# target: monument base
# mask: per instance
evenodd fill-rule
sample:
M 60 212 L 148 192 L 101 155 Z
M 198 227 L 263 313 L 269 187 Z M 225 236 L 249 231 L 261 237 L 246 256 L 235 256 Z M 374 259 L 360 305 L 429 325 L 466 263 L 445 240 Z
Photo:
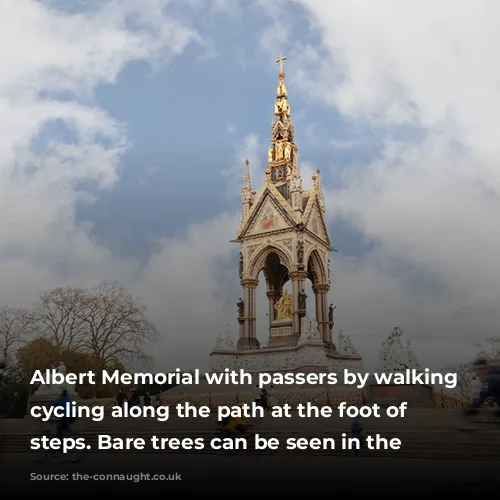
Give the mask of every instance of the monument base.
M 270 347 L 258 349 L 241 350 L 235 349 L 215 349 L 211 354 L 211 372 L 221 372 L 228 368 L 232 370 L 243 370 L 249 373 L 270 372 L 308 372 L 338 372 L 344 369 L 349 369 L 353 371 L 358 371 L 362 369 L 362 358 L 358 355 L 349 355 L 341 354 L 323 343 L 322 341 L 307 340 L 295 346 L 281 347 Z
M 258 349 L 260 348 L 260 344 L 258 340 L 254 338 L 241 338 L 243 339 L 239 339 L 237 345 L 238 349 L 243 350 L 249 350 Z
M 31 417 L 30 411 L 33 406 L 51 407 L 62 395 L 64 389 L 63 387 L 59 388 L 61 389 L 44 392 L 39 391 L 32 395 L 28 400 L 26 417 Z M 74 389 L 70 388 L 66 388 L 67 393 L 70 398 L 74 400 L 79 399 L 79 396 Z
M 383 385 L 369 382 L 365 388 L 365 400 L 367 404 L 372 404 L 376 403 L 383 407 L 398 405 L 406 401 L 409 407 L 432 407 L 436 406 L 434 390 L 433 386 L 423 385 L 395 385 L 397 384 Z

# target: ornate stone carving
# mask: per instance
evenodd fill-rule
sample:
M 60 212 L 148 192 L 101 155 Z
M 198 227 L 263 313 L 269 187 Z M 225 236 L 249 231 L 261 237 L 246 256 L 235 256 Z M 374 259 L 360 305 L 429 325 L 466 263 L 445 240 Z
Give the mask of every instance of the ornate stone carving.
M 214 366 L 233 369 L 246 368 L 253 370 L 278 370 L 299 369 L 304 366 L 316 365 L 325 369 L 342 365 L 343 359 L 332 361 L 335 356 L 341 356 L 330 342 L 330 330 L 326 345 L 323 338 L 326 334 L 327 324 L 332 327 L 333 322 L 324 307 L 330 281 L 327 272 L 328 257 L 331 246 L 322 208 L 323 202 L 319 171 L 314 174 L 314 184 L 312 190 L 304 191 L 300 171 L 298 150 L 294 140 L 294 128 L 291 120 L 284 75 L 281 67 L 275 103 L 275 115 L 271 128 L 271 140 L 264 186 L 257 197 L 251 184 L 249 165 L 247 161 L 243 189 L 245 202 L 249 200 L 249 192 L 253 193 L 251 203 L 242 203 L 243 216 L 234 241 L 241 250 L 239 272 L 243 299 L 238 304 L 238 321 L 240 325 L 240 336 L 235 349 L 228 349 L 225 343 L 219 340 L 217 345 L 221 352 L 214 351 L 212 358 Z M 255 288 L 259 284 L 258 277 L 262 270 L 267 286 L 270 312 L 269 338 L 282 337 L 279 342 L 274 338 L 270 348 L 258 349 L 260 345 L 256 340 L 257 325 L 261 318 L 257 317 Z M 307 320 L 298 349 L 295 334 L 301 331 L 299 322 L 306 316 L 306 297 L 303 281 L 311 278 L 318 303 L 320 332 L 317 323 Z M 293 299 L 289 292 L 283 292 L 283 284 L 292 281 Z M 314 351 L 304 350 L 312 346 Z M 280 57 L 280 66 L 285 58 Z
M 331 331 L 332 327 L 333 329 L 334 321 L 334 313 L 336 308 L 337 307 L 332 305 L 334 304 L 330 304 L 328 314 L 329 327 Z
M 402 371 L 408 369 L 412 369 L 421 370 L 420 366 L 412 349 L 410 340 L 407 340 L 406 345 L 404 345 L 401 338 L 404 332 L 399 327 L 395 327 L 393 331 L 382 344 L 379 357 L 379 364 L 378 371 L 391 372 Z
M 308 297 L 304 290 L 302 290 L 299 294 L 299 309 L 298 314 L 299 312 L 299 317 L 305 317 L 307 313 L 307 297 Z
M 271 327 L 271 329 L 270 333 L 271 337 L 279 337 L 291 335 L 293 334 L 292 327 L 290 326 L 283 326 L 279 327 Z
M 363 364 L 361 360 L 344 359 L 334 358 L 328 358 L 328 367 L 329 371 L 340 372 L 345 369 L 352 371 L 363 372 Z
M 315 319 L 311 319 L 307 316 L 305 316 L 304 321 L 305 330 L 303 338 L 303 341 L 321 341 L 321 334 L 320 334 L 317 321 Z
M 230 325 L 228 325 L 225 331 L 219 333 L 216 339 L 215 349 L 227 350 L 231 350 L 235 348 L 235 345 L 232 336 L 232 330 Z
M 278 313 L 276 320 L 279 321 L 288 319 L 292 317 L 293 313 L 293 307 L 292 296 L 285 289 L 282 296 L 278 302 L 276 303 L 274 307 Z
M 344 336 L 342 331 L 340 331 L 338 341 L 338 350 L 339 354 L 351 356 L 359 356 L 359 352 L 357 350 L 354 346 L 352 341 L 350 335 Z
M 298 369 L 304 366 L 322 366 L 326 368 L 328 362 L 322 345 L 314 346 L 304 345 L 292 351 L 286 350 L 265 353 L 240 355 L 236 354 L 219 354 L 215 353 L 211 355 L 212 371 L 222 371 L 226 368 L 233 370 L 237 370 L 242 369 L 248 372 L 253 373 L 272 371 L 290 371 Z
M 237 304 L 238 320 L 240 324 L 243 324 L 244 322 L 244 301 L 240 298 Z
M 244 274 L 244 261 L 243 254 L 240 250 L 239 259 L 239 275 L 240 279 L 242 279 Z
M 293 253 L 292 250 L 293 249 L 292 244 L 292 239 L 290 238 L 287 239 L 278 241 L 278 243 L 286 248 L 289 252 L 291 254 Z
M 38 397 L 48 395 L 55 395 L 59 396 L 65 389 L 69 395 L 73 396 L 77 395 L 74 385 L 64 383 L 62 384 L 43 384 L 39 387 L 34 396 Z M 63 375 L 67 375 L 67 370 L 65 365 L 61 360 L 57 367 L 52 367 L 55 371 L 55 372 Z
M 313 291 L 316 293 L 328 293 L 330 286 L 329 284 L 316 284 L 314 285 L 313 286 Z
M 304 243 L 301 241 L 300 240 L 297 244 L 297 261 L 299 265 L 302 265 L 304 262 Z
M 284 145 L 282 141 L 278 141 L 277 143 L 276 152 L 276 160 L 280 160 L 283 159 L 284 151 Z

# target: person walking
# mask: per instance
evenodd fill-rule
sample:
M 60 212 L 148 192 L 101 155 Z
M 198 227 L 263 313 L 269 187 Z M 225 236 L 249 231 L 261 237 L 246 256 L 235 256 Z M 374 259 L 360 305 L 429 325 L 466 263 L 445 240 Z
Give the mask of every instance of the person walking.
M 256 406 L 262 406 L 262 389 L 258 386 L 260 385 L 256 385 L 254 392 L 254 402 Z
M 354 456 L 358 456 L 363 443 L 363 428 L 360 422 L 359 418 L 355 418 L 351 425 L 351 437 L 358 440 L 358 446 L 354 446 Z

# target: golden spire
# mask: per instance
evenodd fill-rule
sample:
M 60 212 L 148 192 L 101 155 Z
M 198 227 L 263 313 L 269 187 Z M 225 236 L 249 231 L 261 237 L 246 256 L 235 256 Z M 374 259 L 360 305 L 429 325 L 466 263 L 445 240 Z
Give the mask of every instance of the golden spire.
M 277 98 L 282 101 L 287 99 L 286 98 L 287 94 L 287 90 L 286 85 L 284 80 L 285 76 L 285 74 L 283 70 L 283 61 L 287 60 L 287 57 L 283 56 L 282 52 L 279 58 L 275 62 L 280 64 L 280 71 L 278 75 L 279 80 L 277 88 Z
M 287 91 L 284 79 L 285 75 L 283 71 L 283 61 L 287 59 L 282 53 L 276 62 L 280 64 L 279 82 L 277 88 L 277 95 L 274 107 L 274 113 L 275 117 L 272 123 L 272 145 L 268 152 L 268 162 L 270 165 L 277 162 L 289 161 L 293 162 L 293 151 L 294 147 L 293 138 L 293 126 L 290 121 L 290 106 L 287 99 Z M 286 179 L 287 171 L 280 175 L 280 179 Z
M 283 70 L 283 62 L 288 59 L 286 57 L 282 55 L 284 54 L 280 53 L 280 57 L 275 62 L 280 64 L 280 72 L 278 76 L 279 76 L 280 80 L 284 79 L 285 74 Z

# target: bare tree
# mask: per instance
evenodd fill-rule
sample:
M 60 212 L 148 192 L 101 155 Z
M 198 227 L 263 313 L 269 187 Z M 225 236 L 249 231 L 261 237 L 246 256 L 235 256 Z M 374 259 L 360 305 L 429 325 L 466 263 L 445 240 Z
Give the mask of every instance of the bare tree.
M 51 291 L 41 294 L 39 303 L 35 313 L 36 318 L 43 336 L 55 344 L 60 350 L 64 348 L 68 349 L 77 350 L 82 347 L 85 334 L 85 326 L 80 313 L 84 304 L 86 303 L 86 290 L 79 288 L 65 288 L 59 287 Z
M 471 397 L 471 393 L 479 391 L 481 383 L 477 378 L 472 367 L 471 362 L 467 363 L 458 363 L 448 367 L 443 371 L 457 373 L 457 391 L 461 397 L 467 399 Z M 500 337 L 491 337 L 481 344 L 475 344 L 478 350 L 476 356 L 486 358 L 491 364 L 500 364 Z
M 112 361 L 123 363 L 133 361 L 137 363 L 149 359 L 144 348 L 157 339 L 157 329 L 147 318 L 145 307 L 119 284 L 104 282 L 88 290 L 79 288 L 58 288 L 42 295 L 40 305 L 37 312 L 37 316 L 44 329 L 45 337 L 53 342 L 61 349 L 67 349 L 92 355 L 102 360 L 103 365 Z
M 487 339 L 486 343 L 480 346 L 480 350 L 477 355 L 485 357 L 490 363 L 496 364 L 500 364 L 500 337 L 491 337 Z
M 21 345 L 29 340 L 34 335 L 35 327 L 34 317 L 31 311 L 24 309 L 16 309 L 5 306 L 0 308 L 0 356 L 6 358 L 12 355 Z
M 88 352 L 101 359 L 106 363 L 111 361 L 128 362 L 132 360 L 136 362 L 145 361 L 149 358 L 144 350 L 145 346 L 157 340 L 158 333 L 156 328 L 146 315 L 146 308 L 120 284 L 104 282 L 92 288 L 87 295 L 85 303 L 78 313 L 87 330 L 85 337 L 84 345 Z
M 459 396 L 463 399 L 469 399 L 474 388 L 477 383 L 477 381 L 473 371 L 471 365 L 466 363 L 461 363 L 449 366 L 443 371 L 450 373 L 457 373 L 457 385 L 456 389 Z

